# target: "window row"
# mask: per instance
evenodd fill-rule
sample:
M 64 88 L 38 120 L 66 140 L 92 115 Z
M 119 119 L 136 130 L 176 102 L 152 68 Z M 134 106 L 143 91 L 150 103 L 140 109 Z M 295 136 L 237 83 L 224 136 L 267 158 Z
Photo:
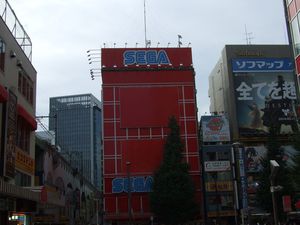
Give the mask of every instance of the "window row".
M 32 106 L 33 104 L 33 98 L 34 92 L 33 94 L 34 86 L 33 81 L 32 81 L 23 69 L 22 68 L 19 72 L 18 77 L 18 89 L 19 91 Z

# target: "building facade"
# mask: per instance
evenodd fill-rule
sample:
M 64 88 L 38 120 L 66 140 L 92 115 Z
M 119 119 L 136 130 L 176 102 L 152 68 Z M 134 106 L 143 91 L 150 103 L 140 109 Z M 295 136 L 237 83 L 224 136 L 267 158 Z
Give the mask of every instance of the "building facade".
M 290 45 L 291 49 L 292 49 L 296 67 L 295 70 L 296 73 L 298 78 L 298 82 L 299 82 L 300 68 L 300 13 L 299 15 L 300 9 L 300 1 L 298 0 L 284 0 L 284 6 L 287 25 L 287 28 Z
M 267 153 L 266 145 L 271 125 L 275 130 L 277 138 L 281 141 L 285 156 L 289 159 L 295 152 L 289 145 L 289 137 L 300 129 L 297 117 L 298 100 L 297 81 L 294 71 L 294 64 L 289 45 L 226 45 L 222 52 L 221 56 L 210 75 L 209 80 L 210 111 L 214 114 L 225 114 L 229 120 L 230 130 L 233 146 L 235 152 L 234 157 L 244 160 L 242 169 L 239 165 L 238 171 L 242 174 L 245 169 L 247 179 L 241 177 L 241 182 L 239 188 L 243 202 L 239 206 L 239 212 L 241 215 L 245 208 L 247 212 L 246 218 L 253 218 L 257 214 L 262 215 L 265 213 L 256 202 L 256 191 L 259 185 L 258 175 L 262 170 L 261 160 Z M 245 187 L 247 187 L 247 191 L 243 194 Z
M 1 204 L 0 217 L 0 224 L 6 225 L 11 218 L 21 218 L 25 221 L 29 221 L 32 212 L 36 210 L 36 205 L 39 200 L 39 195 L 28 188 L 34 185 L 35 146 L 35 139 L 34 132 L 37 128 L 37 124 L 35 120 L 36 98 L 36 85 L 37 73 L 31 61 L 32 46 L 30 38 L 27 34 L 10 5 L 7 1 L 1 0 L 0 5 L 0 102 L 0 182 L 0 200 Z
M 101 205 L 99 195 L 100 193 L 95 186 L 90 183 L 82 174 L 72 167 L 70 163 L 57 151 L 56 147 L 47 141 L 36 137 L 36 152 L 35 156 L 36 162 L 35 172 L 36 176 L 34 190 L 40 194 L 40 201 L 37 206 L 37 210 L 32 219 L 32 222 L 38 224 L 50 224 L 54 223 L 65 224 L 100 224 L 101 220 L 101 214 L 96 214 L 100 212 L 100 207 Z
M 168 134 L 167 124 L 170 116 L 175 116 L 180 126 L 182 139 L 185 146 L 183 157 L 190 166 L 190 173 L 194 181 L 197 192 L 197 201 L 201 206 L 202 200 L 202 193 L 197 130 L 198 131 L 195 82 L 195 74 L 192 64 L 191 48 L 177 48 L 115 49 L 104 48 L 102 52 L 102 96 L 103 105 L 104 179 L 104 202 L 105 220 L 109 223 L 127 223 L 131 218 L 133 223 L 150 223 L 153 219 L 149 204 L 149 194 L 153 180 L 152 175 L 161 163 L 165 139 Z M 199 216 L 201 210 L 199 207 Z
M 61 150 L 61 154 L 70 162 L 71 166 L 76 168 L 93 184 L 100 190 L 102 185 L 101 181 L 102 177 L 101 170 L 102 172 L 101 148 L 102 150 L 101 139 L 102 135 L 101 132 L 102 128 L 101 121 L 101 103 L 91 94 L 81 94 L 83 95 L 78 95 L 55 97 L 50 98 L 50 102 L 49 129 L 55 133 L 55 140 L 56 144 Z

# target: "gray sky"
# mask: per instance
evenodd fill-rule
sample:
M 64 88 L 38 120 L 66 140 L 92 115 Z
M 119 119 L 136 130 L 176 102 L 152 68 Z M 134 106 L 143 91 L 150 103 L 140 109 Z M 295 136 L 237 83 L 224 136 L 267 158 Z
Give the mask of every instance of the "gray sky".
M 86 51 L 103 47 L 103 42 L 108 47 L 112 47 L 115 42 L 117 47 L 125 47 L 124 42 L 128 43 L 127 47 L 135 47 L 135 42 L 139 43 L 138 47 L 144 47 L 144 31 L 143 0 L 8 0 L 33 43 L 33 64 L 38 72 L 37 91 L 37 115 L 48 115 L 49 107 L 49 97 L 77 94 L 91 93 L 101 100 L 101 80 L 98 76 L 93 82 L 88 71 L 92 67 L 88 63 Z M 200 115 L 209 111 L 208 84 L 208 75 L 219 58 L 221 51 L 225 44 L 246 44 L 245 27 L 246 24 L 248 32 L 252 32 L 252 44 L 287 44 L 287 39 L 283 8 L 283 0 L 185 0 L 146 0 L 147 12 L 147 38 L 151 40 L 153 48 L 160 42 L 160 47 L 166 47 L 169 41 L 172 47 L 177 46 L 177 35 L 181 34 L 184 47 L 191 41 L 193 60 L 196 73 L 197 101 Z M 94 63 L 93 67 L 100 67 L 100 63 Z

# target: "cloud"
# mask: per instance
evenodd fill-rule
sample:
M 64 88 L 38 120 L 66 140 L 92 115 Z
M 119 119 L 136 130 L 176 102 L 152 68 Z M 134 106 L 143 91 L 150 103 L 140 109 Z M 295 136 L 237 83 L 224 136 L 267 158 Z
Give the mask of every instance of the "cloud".
M 117 47 L 124 47 L 124 43 L 128 42 L 128 47 L 134 47 L 137 41 L 140 46 L 144 46 L 144 17 L 143 0 L 28 0 L 24 1 L 16 0 L 10 0 L 11 5 L 33 42 L 33 64 L 38 72 L 37 112 L 47 114 L 49 97 L 81 93 L 91 93 L 100 99 L 101 80 L 97 79 L 92 82 L 90 78 L 88 61 L 86 55 L 86 50 L 103 47 L 103 43 L 112 48 L 114 42 Z M 209 111 L 208 86 L 208 75 L 219 58 L 225 44 L 246 44 L 245 25 L 253 38 L 252 44 L 282 44 L 287 42 L 283 11 L 282 0 L 257 0 L 245 1 L 237 0 L 215 1 L 193 0 L 182 1 L 176 0 L 146 0 L 147 10 L 147 38 L 151 40 L 154 47 L 159 41 L 161 47 L 167 46 L 167 42 L 171 42 L 171 46 L 177 46 L 177 35 L 181 33 L 184 46 L 192 42 L 193 59 L 196 72 L 197 100 L 200 115 Z

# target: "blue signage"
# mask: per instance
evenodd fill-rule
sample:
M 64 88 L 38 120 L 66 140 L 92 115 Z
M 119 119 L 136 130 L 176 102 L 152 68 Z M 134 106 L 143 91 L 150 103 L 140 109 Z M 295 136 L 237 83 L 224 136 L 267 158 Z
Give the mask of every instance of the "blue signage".
M 130 188 L 131 193 L 132 192 L 151 192 L 152 189 L 153 179 L 151 176 L 146 176 L 148 177 L 134 177 L 130 178 L 130 186 L 128 184 L 128 179 L 126 178 L 114 178 L 112 181 L 112 193 L 117 193 L 128 192 L 128 185 Z
M 247 188 L 248 184 L 247 183 L 247 179 L 245 171 L 245 155 L 244 148 L 238 148 L 236 154 L 236 158 L 238 169 L 238 174 L 240 182 L 239 194 L 240 200 L 240 204 L 242 207 L 240 208 L 247 209 L 248 207 L 248 201 Z
M 293 71 L 294 67 L 294 65 L 293 61 L 289 58 L 242 58 L 238 59 L 233 59 L 232 62 L 232 71 L 235 72 L 269 72 L 288 71 Z
M 170 64 L 170 61 L 166 52 L 167 51 L 162 50 L 156 51 L 158 50 L 128 50 L 124 52 L 123 57 L 124 60 L 123 61 L 124 65 L 135 65 L 133 64 L 142 65 L 157 65 L 162 64 L 160 65 L 166 64 Z

